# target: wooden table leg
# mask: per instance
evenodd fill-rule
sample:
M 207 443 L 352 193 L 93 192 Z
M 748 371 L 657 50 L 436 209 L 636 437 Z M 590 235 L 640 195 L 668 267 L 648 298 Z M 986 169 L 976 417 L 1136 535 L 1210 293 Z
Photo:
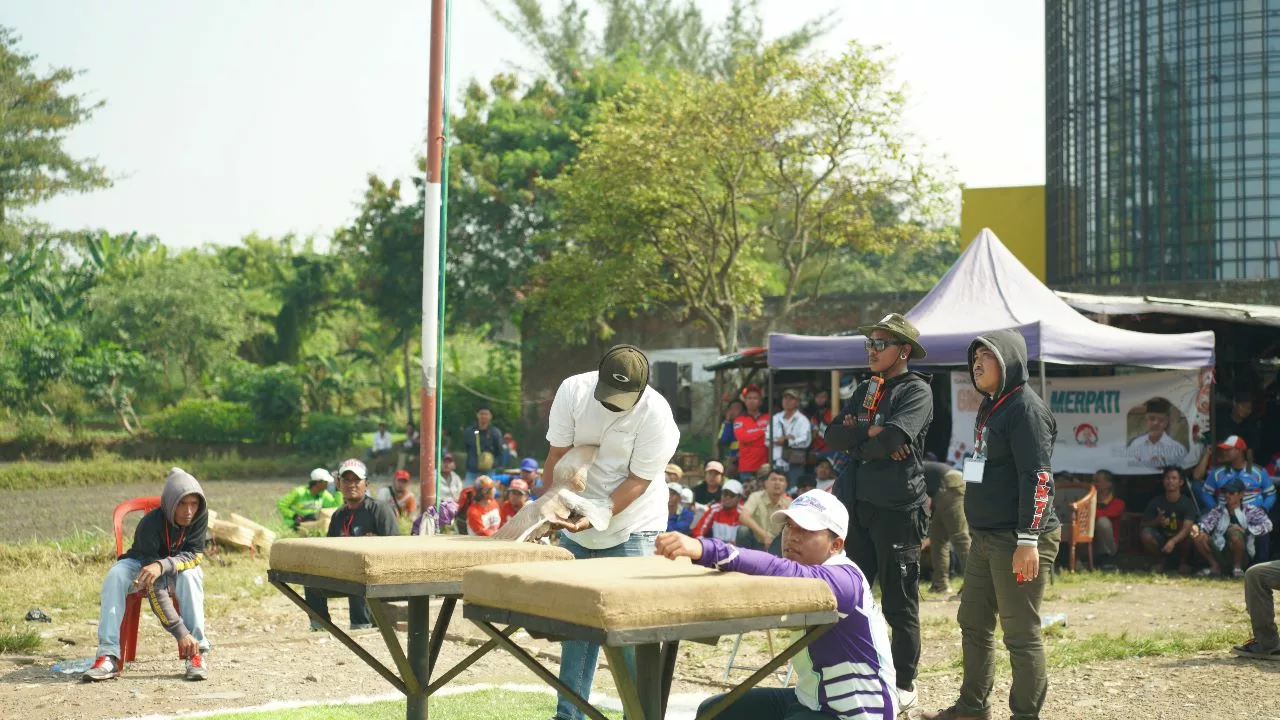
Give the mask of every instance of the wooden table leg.
M 417 693 L 407 695 L 406 720 L 427 720 L 428 714 L 426 687 L 431 676 L 431 655 L 429 621 L 429 598 L 425 596 L 408 598 L 408 661 L 415 677 L 420 679 Z

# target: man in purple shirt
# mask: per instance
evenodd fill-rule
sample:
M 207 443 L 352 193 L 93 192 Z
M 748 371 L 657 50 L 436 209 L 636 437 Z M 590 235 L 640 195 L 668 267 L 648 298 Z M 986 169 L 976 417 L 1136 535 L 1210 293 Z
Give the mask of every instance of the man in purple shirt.
M 898 706 L 887 626 L 861 570 L 844 554 L 844 540 L 848 527 L 848 511 L 831 493 L 815 489 L 802 494 L 786 509 L 775 512 L 774 521 L 783 523 L 782 559 L 764 552 L 737 548 L 712 538 L 695 539 L 678 533 L 663 533 L 656 538 L 656 552 L 670 559 L 686 556 L 702 566 L 755 575 L 816 578 L 828 583 L 836 599 L 840 621 L 792 660 L 798 681 L 795 688 L 756 688 L 747 692 L 717 717 L 721 720 L 894 720 Z M 722 697 L 718 695 L 703 703 L 699 715 Z

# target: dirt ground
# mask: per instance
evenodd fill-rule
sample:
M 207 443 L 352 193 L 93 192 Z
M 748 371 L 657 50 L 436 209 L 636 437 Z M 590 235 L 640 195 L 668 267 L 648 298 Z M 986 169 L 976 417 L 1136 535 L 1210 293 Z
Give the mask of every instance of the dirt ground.
M 138 659 L 122 679 L 90 686 L 51 671 L 52 663 L 93 655 L 96 643 L 94 578 L 86 578 L 65 601 L 43 600 L 55 622 L 37 627 L 46 638 L 44 649 L 31 655 L 0 655 L 0 718 L 28 718 L 33 720 L 117 718 L 252 706 L 272 700 L 317 700 L 389 693 L 391 687 L 330 635 L 309 632 L 304 614 L 269 586 L 253 588 L 227 587 L 214 563 L 206 573 L 207 607 L 218 609 L 207 621 L 213 646 L 210 681 L 197 684 L 184 682 L 172 639 L 149 617 L 142 622 Z M 1188 655 L 1102 661 L 1051 669 L 1046 718 L 1173 718 L 1200 717 L 1280 720 L 1275 688 L 1280 685 L 1280 664 L 1235 659 L 1223 647 Z M 1242 640 L 1247 636 L 1240 582 L 1085 575 L 1062 578 L 1047 590 L 1044 614 L 1066 613 L 1068 625 L 1048 639 L 1049 650 L 1102 633 L 1140 637 L 1197 636 L 1218 628 Z M 120 498 L 157 492 L 152 486 L 78 490 L 0 491 L 0 542 L 65 536 L 73 530 L 109 525 L 110 509 Z M 924 707 L 940 707 L 953 701 L 959 684 L 960 633 L 954 622 L 957 602 L 928 595 L 922 603 L 923 653 L 919 686 Z M 719 693 L 731 642 L 727 637 L 716 647 L 684 643 L 673 693 Z M 211 506 L 261 519 L 270 516 L 275 498 L 296 483 L 280 481 L 207 483 Z M 455 683 L 538 683 L 536 677 L 506 654 L 495 651 L 460 676 Z M 457 614 L 441 656 L 442 668 L 471 653 L 481 634 Z M 737 664 L 756 667 L 767 659 L 766 635 L 757 632 L 744 640 Z M 992 697 L 993 718 L 1004 718 L 1009 677 L 1007 667 L 1000 668 Z M 356 639 L 390 666 L 388 654 L 377 631 L 360 631 Z M 236 578 L 265 576 L 266 560 L 239 560 Z M 545 653 L 545 663 L 554 670 L 558 646 L 525 638 L 521 645 Z M 0 593 L 19 592 L 19 580 L 0 569 Z M 614 695 L 608 671 L 598 673 L 597 689 Z M 345 601 L 331 601 L 338 622 L 346 618 Z M 776 646 L 787 641 L 775 633 Z M 736 670 L 735 681 L 748 673 Z

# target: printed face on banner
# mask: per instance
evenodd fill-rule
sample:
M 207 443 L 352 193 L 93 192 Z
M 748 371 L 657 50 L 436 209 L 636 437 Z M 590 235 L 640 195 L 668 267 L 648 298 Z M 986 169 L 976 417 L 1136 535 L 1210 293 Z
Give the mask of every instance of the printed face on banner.
M 1211 371 L 1162 371 L 1107 377 L 1049 378 L 1047 403 L 1057 422 L 1058 432 L 1052 464 L 1054 470 L 1088 474 L 1100 469 L 1128 475 L 1157 473 L 1167 464 L 1186 469 L 1195 465 L 1201 450 L 1200 438 L 1208 431 L 1208 400 L 1211 396 L 1213 379 Z M 982 397 L 974 390 L 967 371 L 952 373 L 952 441 L 950 451 L 952 462 L 958 462 L 973 451 L 976 412 Z

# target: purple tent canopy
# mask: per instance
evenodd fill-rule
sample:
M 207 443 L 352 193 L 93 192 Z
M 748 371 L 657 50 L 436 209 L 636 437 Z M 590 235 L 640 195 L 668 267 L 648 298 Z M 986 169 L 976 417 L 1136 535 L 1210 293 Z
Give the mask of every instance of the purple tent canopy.
M 967 364 L 967 347 L 977 335 L 1001 329 L 1017 329 L 1026 337 L 1030 359 L 1069 365 L 1123 365 L 1186 370 L 1214 365 L 1214 334 L 1210 331 L 1180 334 L 1141 333 L 1095 323 L 1069 306 L 1022 265 L 988 228 L 983 230 L 930 292 L 906 315 L 921 332 L 920 340 L 929 355 L 915 366 L 953 366 Z M 866 366 L 863 336 L 808 336 L 771 333 L 768 343 L 768 360 L 770 367 L 790 369 L 838 369 Z

